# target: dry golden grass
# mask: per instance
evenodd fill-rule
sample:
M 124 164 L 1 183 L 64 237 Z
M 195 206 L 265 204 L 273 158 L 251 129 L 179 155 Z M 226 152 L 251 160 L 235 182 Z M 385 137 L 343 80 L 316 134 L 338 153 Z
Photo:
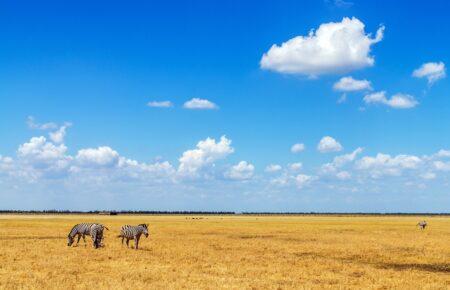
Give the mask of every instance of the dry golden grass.
M 267 217 L 245 216 L 206 216 L 201 219 L 182 216 L 114 216 L 60 215 L 50 216 L 0 215 L 0 288 L 5 289 L 39 288 L 44 289 L 85 289 L 89 288 L 130 289 L 176 289 L 180 288 L 195 289 L 301 289 L 322 288 L 391 289 L 450 289 L 450 218 L 435 217 L 426 218 L 430 226 L 423 232 L 414 225 L 423 217 L 361 217 L 303 216 L 293 217 L 273 216 Z M 75 223 L 91 221 L 100 222 L 110 227 L 110 231 L 106 232 L 105 247 L 97 250 L 93 249 L 90 240 L 88 246 L 66 247 L 66 235 Z M 121 246 L 119 238 L 115 238 L 122 224 L 135 224 L 149 223 L 150 237 L 141 239 L 141 249 L 137 251 Z

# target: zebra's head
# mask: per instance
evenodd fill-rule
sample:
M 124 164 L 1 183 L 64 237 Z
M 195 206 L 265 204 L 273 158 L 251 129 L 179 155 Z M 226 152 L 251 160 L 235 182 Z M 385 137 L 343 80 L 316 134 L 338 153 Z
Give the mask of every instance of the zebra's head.
M 148 229 L 148 225 L 146 224 L 142 224 L 140 225 L 143 229 L 143 233 L 147 238 L 149 234 Z
M 67 238 L 68 243 L 67 246 L 71 246 L 72 245 L 74 241 L 74 237 L 73 237 L 69 234 Z

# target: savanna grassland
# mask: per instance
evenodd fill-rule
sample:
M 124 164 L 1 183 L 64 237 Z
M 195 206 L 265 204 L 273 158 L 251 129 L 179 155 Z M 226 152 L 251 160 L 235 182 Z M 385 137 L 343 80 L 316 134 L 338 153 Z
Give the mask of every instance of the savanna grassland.
M 423 231 L 414 226 L 424 217 L 302 216 L 201 216 L 149 216 L 45 215 L 0 215 L 0 289 L 85 289 L 89 288 L 116 289 L 290 289 L 352 288 L 357 289 L 450 289 L 450 217 L 426 217 L 430 227 Z M 111 230 L 106 232 L 105 247 L 97 250 L 93 249 L 89 238 L 86 248 L 81 240 L 79 247 L 68 247 L 66 237 L 72 226 L 80 222 L 102 222 Z M 149 223 L 150 238 L 142 237 L 139 250 L 128 249 L 122 246 L 117 236 L 121 224 Z

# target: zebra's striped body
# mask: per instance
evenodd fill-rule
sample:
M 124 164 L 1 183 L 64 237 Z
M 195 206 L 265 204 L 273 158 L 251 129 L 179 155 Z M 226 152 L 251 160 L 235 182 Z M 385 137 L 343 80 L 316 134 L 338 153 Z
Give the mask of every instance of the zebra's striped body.
M 427 222 L 426 221 L 422 221 L 418 223 L 417 226 L 418 226 L 423 230 L 426 228 L 427 224 Z
M 145 224 L 141 224 L 137 226 L 126 225 L 122 226 L 120 234 L 121 235 L 117 236 L 122 238 L 122 246 L 123 244 L 124 239 L 126 239 L 127 248 L 129 245 L 129 240 L 134 239 L 135 250 L 136 249 L 138 249 L 138 246 L 141 235 L 144 234 L 147 238 L 149 234 L 148 231 L 148 226 Z
M 94 244 L 94 248 L 95 246 L 95 241 L 93 235 L 94 231 L 95 233 L 95 237 L 100 236 L 100 240 L 98 244 L 99 245 L 101 245 L 103 237 L 103 230 L 105 227 L 108 231 L 108 228 L 101 224 L 95 223 L 82 223 L 75 225 L 71 230 L 68 235 L 68 246 L 70 246 L 74 243 L 75 237 L 78 237 L 76 246 L 77 245 L 82 237 L 86 246 L 86 241 L 85 236 L 87 235 L 92 237 Z M 99 235 L 99 234 L 101 230 L 101 235 Z
M 104 228 L 107 228 L 100 224 L 93 224 L 90 230 L 90 235 L 92 239 L 94 248 L 98 248 L 102 246 L 103 234 Z

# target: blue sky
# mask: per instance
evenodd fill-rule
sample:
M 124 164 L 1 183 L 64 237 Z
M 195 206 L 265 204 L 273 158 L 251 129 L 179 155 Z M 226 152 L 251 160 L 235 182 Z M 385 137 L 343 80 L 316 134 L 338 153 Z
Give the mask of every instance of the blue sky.
M 303 211 L 448 211 L 450 199 L 449 81 L 447 75 L 450 27 L 447 15 L 450 8 L 448 1 L 401 1 L 379 4 L 368 1 L 191 1 L 184 3 L 175 1 L 97 2 L 6 2 L 0 4 L 0 141 L 0 203 L 4 209 L 99 209 Z

